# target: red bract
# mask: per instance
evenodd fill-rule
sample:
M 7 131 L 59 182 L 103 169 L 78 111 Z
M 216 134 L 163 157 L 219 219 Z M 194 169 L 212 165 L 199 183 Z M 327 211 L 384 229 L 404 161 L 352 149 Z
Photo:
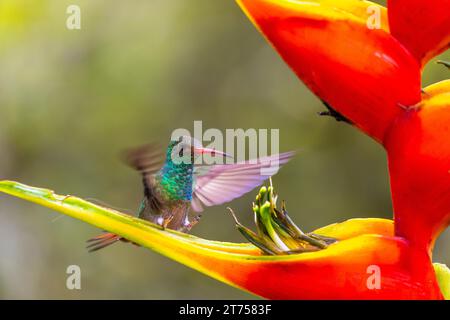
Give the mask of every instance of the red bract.
M 450 79 L 431 86 L 421 92 L 420 71 L 426 61 L 449 45 L 449 0 L 389 0 L 389 29 L 388 14 L 384 8 L 367 1 L 349 0 L 238 0 L 239 4 L 300 78 L 326 103 L 384 146 L 388 153 L 395 221 L 380 219 L 355 219 L 332 225 L 305 234 L 291 222 L 284 205 L 278 211 L 272 187 L 261 189 L 252 208 L 258 230 L 254 232 L 236 222 L 239 229 L 251 243 L 241 244 L 210 241 L 170 230 L 164 230 L 154 224 L 96 205 L 75 197 L 58 195 L 51 190 L 34 188 L 11 181 L 0 181 L 0 191 L 49 207 L 118 235 L 134 243 L 151 249 L 223 282 L 271 299 L 443 299 L 431 261 L 431 253 L 435 239 L 450 223 Z M 450 272 L 440 265 L 440 280 L 450 278 Z M 257 246 L 269 255 L 265 257 Z
M 447 48 L 450 40 L 450 0 L 389 0 L 388 13 L 381 7 L 368 1 L 346 0 L 342 1 L 320 0 L 237 0 L 245 12 L 303 82 L 321 99 L 363 131 L 382 144 L 388 153 L 394 210 L 396 239 L 404 239 L 408 244 L 403 257 L 412 256 L 425 263 L 419 268 L 408 269 L 411 274 L 427 277 L 430 261 L 425 262 L 424 256 L 430 257 L 434 241 L 450 222 L 450 80 L 428 87 L 421 93 L 421 73 L 424 63 Z M 381 20 L 380 29 L 371 29 L 368 24 L 371 14 L 378 11 Z M 365 291 L 355 283 L 345 288 L 354 294 Z M 380 294 L 380 298 L 405 298 L 399 286 L 398 295 Z M 420 280 L 416 282 L 428 286 L 430 299 L 435 286 L 430 282 Z M 405 260 L 397 259 L 398 271 L 405 266 Z M 393 249 L 380 244 L 380 252 Z M 385 23 L 388 14 L 390 27 Z
M 393 221 L 384 219 L 354 219 L 321 228 L 307 235 L 310 240 L 312 235 L 318 239 L 332 238 L 339 241 L 330 243 L 321 250 L 305 252 L 297 254 L 263 255 L 261 250 L 249 243 L 229 243 L 205 240 L 194 236 L 167 229 L 125 214 L 90 203 L 74 196 L 59 195 L 50 190 L 31 187 L 11 181 L 0 181 L 0 191 L 53 209 L 118 235 L 132 242 L 155 251 L 218 280 L 269 299 L 441 299 L 442 296 L 427 252 L 413 246 L 403 238 L 394 236 Z M 287 215 L 279 215 L 276 209 L 276 200 L 271 194 L 270 202 L 265 202 L 260 208 L 260 218 L 268 213 L 273 217 L 287 221 Z M 288 244 L 286 236 L 282 231 L 275 231 L 282 243 Z M 261 196 L 269 190 L 263 187 L 254 202 L 265 201 Z M 261 235 L 271 237 L 274 233 L 266 233 L 260 228 Z M 267 221 L 257 220 L 268 227 Z M 271 219 L 271 224 L 274 228 L 275 219 Z M 301 241 L 295 241 L 298 246 Z
M 416 58 L 423 65 L 433 57 L 440 53 L 449 47 L 450 41 L 450 16 L 449 12 L 450 8 L 450 0 L 388 0 L 389 16 L 389 22 L 392 35 L 396 37 Z
M 444 81 L 425 89 L 424 100 L 416 107 L 404 112 L 395 121 L 387 137 L 385 145 L 388 152 L 393 202 L 394 202 L 396 234 L 406 238 L 416 245 L 430 250 L 439 234 L 449 225 L 450 219 L 450 81 Z
M 381 29 L 368 29 L 367 22 L 370 17 L 366 10 L 371 5 L 380 10 L 381 19 L 384 15 L 383 7 L 362 1 L 290 1 L 268 0 L 241 0 L 239 3 L 287 63 L 314 93 L 365 132 L 382 143 L 387 129 L 394 119 L 402 112 L 401 105 L 412 105 L 420 101 L 420 65 L 414 58 L 388 31 L 384 24 Z

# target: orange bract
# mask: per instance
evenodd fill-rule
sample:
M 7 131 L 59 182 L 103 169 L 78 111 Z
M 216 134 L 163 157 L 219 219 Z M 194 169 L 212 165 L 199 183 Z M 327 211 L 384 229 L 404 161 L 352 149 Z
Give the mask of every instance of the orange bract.
M 339 240 L 312 252 L 284 255 L 286 250 L 280 251 L 281 255 L 264 256 L 254 245 L 210 241 L 170 230 L 163 230 L 154 224 L 96 205 L 75 197 L 57 195 L 50 190 L 34 188 L 10 181 L 0 181 L 0 191 L 43 205 L 118 235 L 134 243 L 144 246 L 216 279 L 264 297 L 274 299 L 443 299 L 431 262 L 431 253 L 434 241 L 450 221 L 450 80 L 428 87 L 421 93 L 420 72 L 424 62 L 448 46 L 450 32 L 448 7 L 450 0 L 389 0 L 389 13 L 383 8 L 368 1 L 348 0 L 237 0 L 245 12 L 295 72 L 320 98 L 366 133 L 384 145 L 388 153 L 395 217 L 394 222 L 382 219 L 355 219 L 317 229 L 314 233 Z M 369 8 L 380 10 L 381 28 L 373 30 L 367 27 Z M 373 276 L 379 280 L 372 282 Z
M 377 237 L 377 245 L 366 250 L 379 260 L 379 252 L 385 252 L 386 257 L 397 254 L 402 257 L 414 257 L 423 262 L 421 269 L 409 268 L 413 273 L 424 277 L 422 283 L 430 283 L 430 297 L 434 291 L 429 272 L 431 264 L 424 256 L 430 255 L 435 239 L 450 223 L 450 82 L 446 81 L 429 87 L 421 93 L 421 70 L 428 60 L 447 48 L 450 40 L 450 0 L 388 0 L 388 10 L 368 1 L 347 0 L 343 1 L 319 0 L 306 1 L 298 0 L 237 0 L 248 16 L 303 82 L 322 100 L 364 132 L 384 145 L 388 153 L 395 218 L 395 238 Z M 353 269 L 343 261 L 329 259 L 330 274 L 334 267 L 346 273 L 351 273 Z M 368 26 L 369 15 L 378 9 L 381 19 L 381 28 L 373 29 Z M 368 293 L 357 283 L 353 281 L 353 290 L 362 290 L 361 295 L 367 298 L 374 293 Z M 397 267 L 401 270 L 414 260 L 397 260 Z M 357 261 L 369 261 L 363 259 L 364 253 L 356 251 L 351 254 Z M 305 268 L 305 274 L 313 274 L 321 268 Z M 306 279 L 300 277 L 295 280 L 296 286 L 301 286 Z M 405 296 L 401 284 L 397 284 L 399 297 Z M 342 242 L 362 240 L 361 236 Z M 331 252 L 337 244 L 324 251 Z M 313 287 L 308 287 L 309 293 L 315 292 Z M 371 240 L 361 246 L 375 243 Z M 389 15 L 389 27 L 385 16 Z M 339 274 L 334 275 L 339 283 Z M 403 243 L 401 239 L 407 239 L 408 243 Z
M 349 3 L 357 3 L 361 7 L 361 1 L 344 1 L 345 6 L 339 8 L 328 6 L 331 1 L 307 1 L 240 0 L 239 3 L 265 36 L 305 84 L 324 101 L 347 118 L 362 130 L 380 142 L 384 139 L 385 132 L 395 118 L 401 111 L 400 105 L 412 105 L 420 102 L 420 73 L 419 64 L 403 46 L 384 29 L 372 30 L 367 27 L 367 13 L 360 9 L 348 11 Z M 364 14 L 356 18 L 355 14 Z
M 157 238 L 147 240 L 159 245 L 163 244 L 162 251 L 169 253 L 184 263 L 215 278 L 269 299 L 438 299 L 442 298 L 434 276 L 434 272 L 426 252 L 414 250 L 404 239 L 393 237 L 393 225 L 391 221 L 380 219 L 356 219 L 325 227 L 314 232 L 325 236 L 338 237 L 341 241 L 317 252 L 280 256 L 261 256 L 258 251 L 251 251 L 247 248 L 223 249 L 215 245 L 204 245 L 197 246 L 187 245 L 176 240 L 168 242 Z M 380 268 L 380 288 L 374 288 L 370 283 L 371 268 Z
M 367 1 L 348 0 L 344 1 L 319 0 L 313 1 L 262 0 L 237 0 L 249 17 L 301 79 L 325 102 L 387 148 L 389 156 L 397 235 L 412 237 L 414 243 L 429 246 L 443 228 L 447 226 L 450 209 L 449 164 L 450 155 L 447 146 L 449 116 L 448 103 L 450 97 L 443 84 L 433 86 L 421 94 L 420 72 L 424 59 L 443 50 L 450 38 L 450 28 L 446 27 L 450 20 L 450 13 L 442 8 L 449 0 L 427 2 L 421 1 L 392 1 L 388 10 L 393 36 L 386 25 L 384 9 Z M 382 28 L 377 30 L 368 29 L 369 7 L 380 8 Z M 405 25 L 415 17 L 419 27 L 427 22 L 431 23 L 419 31 Z M 406 13 L 405 5 L 413 7 L 412 13 Z M 431 22 L 431 15 L 437 15 L 435 21 Z M 441 108 L 430 107 L 440 104 Z M 416 106 L 422 106 L 419 112 Z M 423 10 L 423 15 L 417 12 Z

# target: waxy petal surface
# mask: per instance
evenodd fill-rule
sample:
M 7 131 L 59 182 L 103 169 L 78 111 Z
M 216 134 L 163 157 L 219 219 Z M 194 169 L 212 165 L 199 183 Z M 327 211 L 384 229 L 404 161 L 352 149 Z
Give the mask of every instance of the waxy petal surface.
M 426 252 L 414 249 L 404 239 L 392 237 L 393 231 L 392 221 L 380 219 L 356 219 L 318 229 L 316 233 L 341 239 L 342 240 L 321 251 L 293 255 L 273 256 L 262 256 L 256 248 L 249 244 L 238 244 L 210 241 L 174 231 L 163 230 L 157 225 L 88 202 L 77 197 L 56 195 L 52 190 L 35 188 L 10 181 L 0 181 L 0 191 L 56 210 L 60 212 L 126 238 L 216 279 L 266 298 L 277 299 L 442 299 L 431 262 Z M 378 269 L 380 278 L 379 287 L 371 281 L 372 271 Z
M 273 299 L 442 299 L 434 274 L 426 253 L 418 251 L 411 250 L 407 242 L 402 239 L 375 235 L 363 235 L 339 242 L 322 251 L 291 256 L 285 256 L 274 259 L 251 261 L 243 261 L 239 259 L 229 264 L 215 263 L 213 268 L 220 268 L 218 271 L 233 283 L 263 297 Z M 374 270 L 380 271 L 380 286 L 376 287 L 371 281 Z
M 423 66 L 432 58 L 442 52 L 450 46 L 450 0 L 388 0 L 388 13 L 391 32 L 416 58 Z
M 450 81 L 447 80 L 426 88 L 423 101 L 417 107 L 403 113 L 392 127 L 388 135 L 385 146 L 388 152 L 391 183 L 396 229 L 396 235 L 404 237 L 416 245 L 432 249 L 435 240 L 438 236 L 450 223 Z
M 354 1 L 343 1 L 343 8 L 338 8 L 340 1 L 336 1 L 332 6 L 330 1 L 249 0 L 237 0 L 246 13 L 286 62 L 313 92 L 337 111 L 379 142 L 383 142 L 386 131 L 401 112 L 400 104 L 408 106 L 420 102 L 421 97 L 420 78 L 420 65 L 412 55 L 388 32 L 386 27 L 372 30 L 367 27 L 367 14 L 360 17 L 363 12 L 361 5 L 367 6 L 368 2 Z M 353 11 L 349 11 L 350 3 L 354 5 Z

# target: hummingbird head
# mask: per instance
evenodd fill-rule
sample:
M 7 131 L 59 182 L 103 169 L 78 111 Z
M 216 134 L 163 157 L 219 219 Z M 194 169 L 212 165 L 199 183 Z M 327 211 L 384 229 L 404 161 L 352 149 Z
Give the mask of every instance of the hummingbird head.
M 179 136 L 172 139 L 169 144 L 167 151 L 167 160 L 175 165 L 193 165 L 196 159 L 200 156 L 204 154 L 228 156 L 226 153 L 214 149 L 208 148 L 204 148 L 199 140 L 189 136 Z
M 180 136 L 178 137 L 172 137 L 167 149 L 166 156 L 166 161 L 161 171 L 161 184 L 167 195 L 170 199 L 181 200 L 192 200 L 193 171 L 195 160 L 203 154 L 226 154 L 222 152 L 207 148 L 203 148 L 199 141 L 189 136 Z

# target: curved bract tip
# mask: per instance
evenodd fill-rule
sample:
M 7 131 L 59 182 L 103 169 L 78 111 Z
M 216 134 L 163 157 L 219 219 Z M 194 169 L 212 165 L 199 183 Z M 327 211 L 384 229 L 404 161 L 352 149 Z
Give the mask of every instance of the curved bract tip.
M 36 188 L 10 181 L 0 181 L 0 191 L 53 209 L 72 217 L 121 236 L 135 243 L 148 248 L 223 282 L 235 286 L 266 298 L 281 299 L 402 299 L 410 298 L 425 299 L 438 299 L 442 297 L 435 279 L 433 269 L 426 252 L 416 251 L 409 247 L 408 243 L 400 238 L 393 237 L 392 221 L 380 219 L 355 219 L 316 230 L 316 234 L 337 238 L 338 242 L 321 251 L 293 255 L 265 256 L 251 244 L 241 244 L 210 241 L 186 234 L 168 230 L 163 230 L 158 226 L 111 209 L 105 208 L 76 197 L 57 195 L 52 190 Z M 378 272 L 381 287 L 377 287 L 377 281 L 371 282 L 372 272 Z
M 385 8 L 371 2 L 354 0 L 338 1 L 325 0 L 307 1 L 271 0 L 239 0 L 238 3 L 250 19 L 302 81 L 323 101 L 356 126 L 379 142 L 383 141 L 387 130 L 395 119 L 402 111 L 399 105 L 414 105 L 421 100 L 420 65 L 410 52 L 395 38 L 390 33 L 387 24 L 387 14 Z M 372 25 L 371 20 L 374 13 L 379 21 L 378 25 Z
M 388 0 L 389 23 L 391 27 L 392 34 L 408 49 L 423 66 L 432 58 L 450 47 L 450 0 Z

